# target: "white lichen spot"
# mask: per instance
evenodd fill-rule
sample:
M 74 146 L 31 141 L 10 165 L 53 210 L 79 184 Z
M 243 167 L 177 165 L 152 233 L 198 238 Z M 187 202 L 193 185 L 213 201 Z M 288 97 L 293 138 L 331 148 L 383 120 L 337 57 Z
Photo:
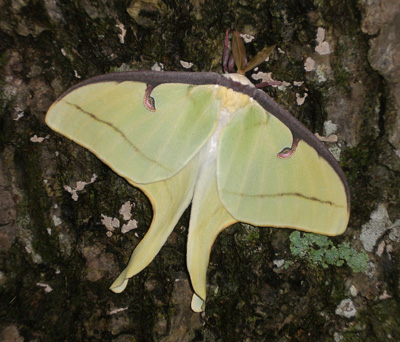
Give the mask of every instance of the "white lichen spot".
M 390 226 L 391 231 L 389 234 L 389 238 L 391 241 L 400 242 L 400 219 L 397 219 L 391 227 Z
M 316 70 L 317 79 L 319 83 L 327 82 L 325 81 L 327 80 L 326 75 L 327 67 L 323 65 L 319 65 Z
M 125 311 L 129 308 L 127 307 L 123 307 L 125 308 L 119 308 L 111 310 L 110 311 L 108 314 L 111 315 L 117 314 L 117 313 Z
M 76 185 L 76 190 L 78 191 L 82 191 L 84 188 L 88 183 L 82 181 L 78 181 Z
M 384 204 L 379 204 L 377 209 L 372 212 L 370 216 L 370 221 L 363 225 L 361 230 L 360 239 L 364 247 L 367 252 L 372 252 L 375 245 L 378 239 L 389 229 L 393 226 L 390 220 L 388 215 L 387 210 Z
M 56 226 L 56 227 L 62 224 L 62 222 L 61 218 L 55 215 L 53 215 L 52 218 L 54 226 Z
M 240 34 L 240 37 L 245 41 L 243 42 L 248 43 L 254 40 L 255 38 L 255 37 L 249 34 Z
M 151 68 L 151 70 L 156 71 L 163 71 L 164 69 L 164 65 L 165 64 L 161 63 L 156 62 Z
M 357 288 L 353 285 L 351 285 L 350 289 L 350 293 L 352 297 L 356 297 L 358 293 L 358 292 Z
M 127 221 L 131 219 L 132 215 L 131 213 L 132 207 L 132 205 L 130 201 L 126 201 L 121 207 L 119 211 L 119 213 L 123 216 L 123 220 Z
M 277 49 L 278 53 L 283 54 L 285 54 L 285 51 L 284 51 L 278 47 Z
M 386 245 L 386 252 L 388 256 L 389 260 L 392 260 L 392 254 L 390 253 L 393 253 L 393 246 L 389 244 L 390 245 Z
M 62 49 L 60 50 L 63 56 L 66 57 L 67 55 L 67 53 L 65 49 L 64 48 L 60 48 Z
M 72 194 L 72 198 L 75 202 L 76 200 L 77 202 L 78 196 L 76 192 L 76 190 L 74 190 L 69 186 L 64 186 L 64 190 L 65 190 L 70 193 Z
M 337 161 L 340 161 L 341 151 L 340 147 L 336 144 L 330 144 L 332 145 L 328 146 L 328 149 Z
M 290 82 L 284 81 L 282 81 L 280 85 L 279 84 L 278 88 L 282 87 L 286 87 L 284 88 L 291 86 Z
M 330 143 L 335 143 L 339 140 L 338 139 L 337 135 L 333 134 L 332 134 L 328 136 L 321 136 L 317 133 L 315 133 L 315 135 L 320 141 Z
M 376 269 L 376 266 L 371 260 L 368 264 L 368 270 L 365 272 L 363 273 L 366 274 L 370 279 L 374 278 Z
M 52 229 L 51 228 L 47 228 L 47 232 L 51 237 L 52 231 Z
M 124 234 L 132 230 L 133 229 L 137 228 L 137 220 L 131 219 L 132 215 L 131 211 L 133 206 L 130 201 L 126 201 L 120 208 L 119 212 L 122 216 L 123 221 L 125 221 L 121 228 L 121 232 Z M 103 225 L 107 228 L 106 236 L 111 237 L 115 229 L 120 227 L 120 221 L 116 218 L 110 217 L 102 214 L 102 221 Z
M 79 79 L 81 78 L 81 77 L 75 69 L 74 71 L 74 76 Z
M 380 294 L 378 298 L 381 300 L 384 300 L 392 298 L 392 296 L 390 294 L 389 295 L 385 289 L 384 291 L 381 295 Z
M 251 77 L 255 80 L 258 80 L 262 82 L 271 82 L 275 81 L 272 77 L 272 72 L 267 73 L 263 72 L 258 72 L 254 74 L 253 73 Z
M 337 124 L 331 122 L 333 121 L 330 120 L 328 120 L 324 122 L 324 131 L 326 136 L 328 136 L 332 134 L 337 132 Z
M 40 287 L 43 287 L 45 292 L 48 293 L 49 293 L 54 290 L 47 284 L 38 282 L 36 285 Z
M 324 41 L 324 42 L 321 43 L 315 48 L 316 52 L 320 54 L 321 55 L 326 55 L 331 54 L 331 51 L 329 43 Z
M 285 260 L 283 259 L 279 259 L 277 260 L 273 260 L 273 264 L 277 267 L 279 268 L 283 266 L 285 262 Z
M 93 174 L 91 179 L 89 182 L 79 181 L 77 182 L 75 187 L 68 186 L 64 186 L 64 189 L 72 195 L 73 196 L 71 196 L 74 201 L 77 201 L 79 196 L 78 197 L 78 192 L 83 190 L 85 187 L 86 186 L 93 183 L 97 179 L 97 175 L 95 174 Z
M 264 72 L 260 71 L 256 73 L 251 75 L 252 78 L 257 81 L 260 81 L 260 83 L 269 83 L 269 85 L 275 88 L 278 87 L 279 90 L 285 90 L 287 86 L 291 86 L 289 82 L 282 81 L 284 82 L 274 80 L 271 75 L 272 75 L 272 72 Z
M 318 44 L 315 49 L 316 52 L 321 55 L 327 55 L 331 53 L 331 51 L 329 43 L 325 41 L 325 29 L 319 27 L 317 31 L 317 35 L 316 40 Z
M 318 44 L 319 43 L 320 43 L 324 41 L 325 39 L 325 29 L 321 27 L 318 27 L 317 32 L 316 40 Z
M 260 83 L 268 83 L 273 87 L 278 87 L 279 90 L 285 90 L 287 86 L 288 86 L 292 85 L 288 82 L 283 81 L 283 82 L 275 80 L 272 77 L 272 73 L 258 72 L 250 76 L 255 80 L 260 80 Z
M 183 68 L 188 69 L 190 69 L 193 65 L 193 63 L 180 60 L 180 64 L 181 64 Z
M 296 86 L 300 87 L 301 86 L 304 84 L 304 81 L 293 81 L 293 85 Z
M 134 218 L 133 220 L 129 220 L 128 222 L 123 224 L 121 228 L 121 233 L 125 234 L 126 233 L 132 230 L 137 228 L 137 222 Z
M 378 247 L 376 251 L 376 255 L 379 255 L 377 256 L 381 257 L 385 249 L 386 244 L 385 241 L 381 241 L 381 242 L 378 246 Z
M 214 291 L 213 290 L 215 296 L 216 295 L 217 295 L 219 291 L 219 287 L 220 286 L 216 285 Z
M 30 140 L 32 142 L 38 143 L 42 143 L 44 140 L 49 138 L 49 135 L 48 135 L 45 137 L 39 137 L 36 135 L 35 135 L 31 137 Z
M 302 97 L 301 94 L 297 93 L 296 93 L 296 101 L 297 105 L 303 105 L 305 101 L 305 100 L 308 95 L 309 94 L 305 93 L 304 94 Z
M 334 335 L 334 342 L 340 342 L 344 340 L 344 336 L 337 332 L 335 332 Z
M 311 57 L 307 57 L 306 61 L 305 59 L 304 67 L 305 71 L 310 72 L 314 70 L 315 70 L 315 62 Z
M 117 24 L 115 26 L 121 30 L 121 32 L 122 33 L 118 34 L 118 38 L 119 38 L 121 44 L 124 44 L 125 42 L 125 38 L 127 31 L 122 23 L 117 20 Z
M 35 264 L 40 264 L 43 262 L 42 258 L 39 254 L 35 252 L 32 245 L 30 241 L 26 241 L 25 250 L 31 256 L 32 260 Z
M 13 115 L 12 114 L 12 119 L 15 121 L 17 121 L 21 119 L 21 118 L 24 117 L 24 113 L 25 114 L 23 110 L 22 110 L 17 106 L 16 108 L 15 106 L 15 111 Z
M 101 221 L 108 231 L 112 232 L 117 228 L 120 226 L 120 221 L 116 218 L 114 218 L 101 214 L 102 218 Z
M 344 299 L 344 301 L 343 299 L 337 308 L 336 307 L 335 314 L 347 318 L 351 318 L 355 316 L 357 313 L 357 311 L 351 299 Z
M 129 71 L 131 70 L 131 66 L 127 63 L 122 63 L 117 69 L 116 71 Z

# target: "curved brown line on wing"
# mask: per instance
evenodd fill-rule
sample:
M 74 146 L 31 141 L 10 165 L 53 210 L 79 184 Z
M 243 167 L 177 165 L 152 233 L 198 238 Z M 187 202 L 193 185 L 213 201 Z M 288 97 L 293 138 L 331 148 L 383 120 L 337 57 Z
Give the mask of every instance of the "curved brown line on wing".
M 307 196 L 300 193 L 292 192 L 285 193 L 269 194 L 257 194 L 253 195 L 249 194 L 232 192 L 231 191 L 221 190 L 224 192 L 228 194 L 243 197 L 257 197 L 262 198 L 269 197 L 267 198 L 283 197 L 287 196 L 300 197 L 311 201 L 320 203 L 325 204 L 339 208 L 345 208 L 344 206 L 338 205 L 331 201 L 325 200 L 320 199 L 312 196 Z
M 67 104 L 74 107 L 81 112 L 86 115 L 87 115 L 96 121 L 106 125 L 112 129 L 120 135 L 134 150 L 144 158 L 146 159 L 167 171 L 171 171 L 170 169 L 159 163 L 159 162 L 148 157 L 128 139 L 126 135 L 118 128 L 111 123 L 104 120 L 102 120 L 98 118 L 93 114 L 84 110 L 84 109 L 77 105 L 65 101 Z

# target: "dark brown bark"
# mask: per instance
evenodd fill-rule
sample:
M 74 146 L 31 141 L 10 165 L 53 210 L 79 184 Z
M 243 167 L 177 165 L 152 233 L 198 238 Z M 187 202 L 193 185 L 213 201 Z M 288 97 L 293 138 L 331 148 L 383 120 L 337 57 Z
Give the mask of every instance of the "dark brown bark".
M 20 1 L 2 0 L 0 4 L 0 148 L 0 335 L 3 341 L 94 341 L 364 341 L 400 340 L 399 264 L 400 250 L 400 91 L 399 34 L 400 12 L 396 0 L 373 4 L 366 1 L 159 1 Z M 117 295 L 107 289 L 126 264 L 133 249 L 144 235 L 152 219 L 151 204 L 141 192 L 133 188 L 87 151 L 50 130 L 44 123 L 45 112 L 57 97 L 74 84 L 89 77 L 118 70 L 147 70 L 157 62 L 170 71 L 185 71 L 180 61 L 192 62 L 191 71 L 222 72 L 221 61 L 224 36 L 227 26 L 256 36 L 246 47 L 250 58 L 267 45 L 278 44 L 274 54 L 258 71 L 271 72 L 274 79 L 291 83 L 285 89 L 272 87 L 265 90 L 312 131 L 323 135 L 323 124 L 329 120 L 335 124 L 339 142 L 327 145 L 332 151 L 341 152 L 341 163 L 351 188 L 352 208 L 351 221 L 345 234 L 330 241 L 337 247 L 346 245 L 345 251 L 367 251 L 370 263 L 366 272 L 357 272 L 345 262 L 342 266 L 331 266 L 325 259 L 313 265 L 305 258 L 295 258 L 289 237 L 292 231 L 237 224 L 223 232 L 214 245 L 208 272 L 208 294 L 206 312 L 200 315 L 190 311 L 191 288 L 185 264 L 189 211 L 184 215 L 158 256 L 145 270 L 131 280 L 124 293 Z M 124 235 L 117 229 L 110 238 L 101 220 L 104 215 L 124 221 L 118 209 L 127 201 L 131 201 L 138 228 Z M 76 202 L 63 186 L 76 187 L 78 181 L 90 182 L 95 173 L 96 180 L 77 193 Z M 315 61 L 315 70 L 305 72 L 304 63 L 309 56 Z M 296 93 L 307 96 L 302 107 L 296 103 Z M 325 38 L 315 41 L 319 27 L 325 29 Z M 316 52 L 327 47 L 323 42 L 329 43 L 330 54 Z M 346 303 L 347 315 L 340 311 Z M 305 81 L 296 86 L 293 81 Z

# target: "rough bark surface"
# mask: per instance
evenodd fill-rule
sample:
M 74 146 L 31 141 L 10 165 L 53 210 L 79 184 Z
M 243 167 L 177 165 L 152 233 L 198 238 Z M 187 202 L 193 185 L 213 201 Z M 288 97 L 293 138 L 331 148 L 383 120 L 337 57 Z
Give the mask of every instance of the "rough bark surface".
M 287 0 L 182 1 L 178 0 L 93 1 L 31 0 L 0 0 L 0 341 L 9 341 L 300 341 L 400 341 L 400 7 L 397 0 Z M 273 79 L 286 82 L 281 87 L 268 87 L 267 92 L 311 129 L 321 135 L 337 134 L 339 141 L 327 144 L 340 159 L 352 190 L 352 216 L 346 233 L 322 245 L 312 236 L 308 236 L 309 245 L 297 257 L 298 246 L 292 231 L 255 227 L 238 224 L 224 231 L 214 245 L 208 272 L 208 296 L 205 314 L 196 314 L 190 310 L 191 290 L 185 263 L 189 211 L 185 213 L 160 253 L 147 268 L 131 280 L 125 292 L 116 295 L 107 289 L 126 264 L 133 249 L 144 235 L 153 217 L 150 203 L 140 191 L 133 188 L 87 151 L 50 130 L 44 123 L 45 113 L 53 101 L 70 86 L 92 76 L 118 70 L 150 69 L 156 62 L 167 70 L 185 70 L 180 61 L 193 62 L 192 71 L 220 71 L 224 32 L 229 27 L 256 37 L 246 47 L 250 57 L 267 45 L 277 45 L 269 61 L 259 67 L 258 72 L 272 72 Z M 137 221 L 137 228 L 124 235 L 119 227 L 127 221 L 120 209 L 129 200 L 132 205 L 132 218 Z M 367 261 L 350 259 L 355 252 L 367 255 Z M 349 254 L 338 263 L 336 250 Z M 114 230 L 109 225 L 119 219 Z M 337 264 L 326 258 L 329 253 Z M 109 217 L 107 230 L 104 217 Z

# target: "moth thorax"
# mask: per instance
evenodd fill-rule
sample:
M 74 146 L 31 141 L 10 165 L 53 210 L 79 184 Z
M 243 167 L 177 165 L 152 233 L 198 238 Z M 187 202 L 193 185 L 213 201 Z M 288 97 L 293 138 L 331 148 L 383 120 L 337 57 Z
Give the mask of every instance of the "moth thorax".
M 226 88 L 222 86 L 218 88 L 218 91 L 217 96 L 220 100 L 222 109 L 232 113 L 236 112 L 238 109 L 243 108 L 249 104 L 250 102 L 250 98 L 248 95 L 238 92 L 237 92 L 232 89 Z

